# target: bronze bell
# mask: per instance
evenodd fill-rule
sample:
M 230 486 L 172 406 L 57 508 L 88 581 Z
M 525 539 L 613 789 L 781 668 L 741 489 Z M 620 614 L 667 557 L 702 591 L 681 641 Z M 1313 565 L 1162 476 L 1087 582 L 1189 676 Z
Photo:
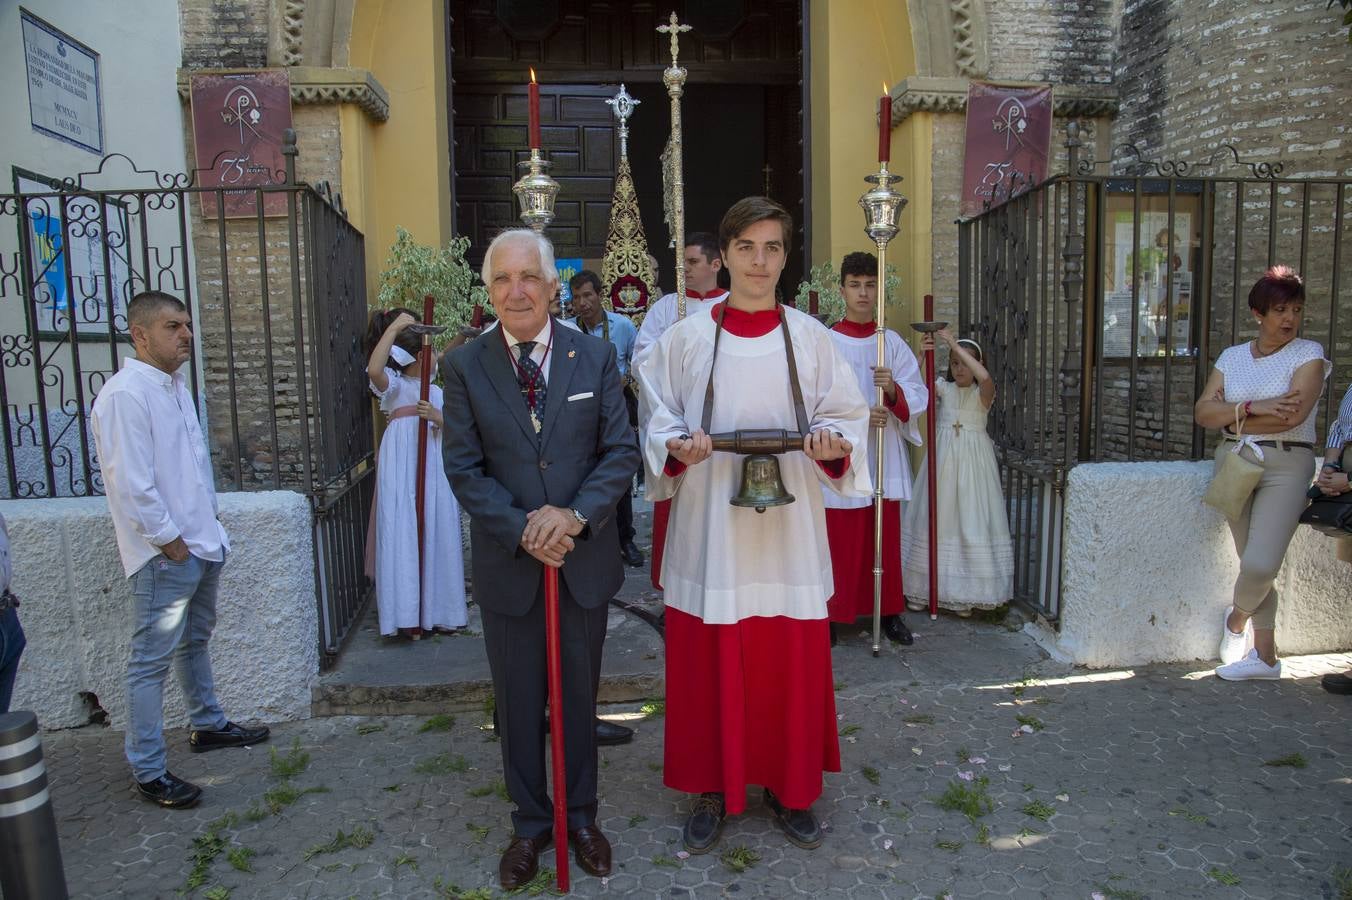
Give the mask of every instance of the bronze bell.
M 764 454 L 746 455 L 743 463 L 742 482 L 737 495 L 730 501 L 733 506 L 755 508 L 757 513 L 764 513 L 766 508 L 784 505 L 795 502 L 795 497 L 787 492 L 782 481 L 778 460 L 774 455 Z

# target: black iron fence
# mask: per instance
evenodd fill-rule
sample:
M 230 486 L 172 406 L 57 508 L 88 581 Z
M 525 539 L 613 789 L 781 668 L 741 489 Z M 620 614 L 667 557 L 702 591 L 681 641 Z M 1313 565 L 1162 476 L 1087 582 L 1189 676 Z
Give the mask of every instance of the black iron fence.
M 361 553 L 374 490 L 372 412 L 365 394 L 365 364 L 361 344 L 366 312 L 363 239 L 328 188 L 296 181 L 294 135 L 288 135 L 286 172 L 272 173 L 270 183 L 246 188 L 202 187 L 194 176 L 143 171 L 120 154 L 104 158 L 97 170 L 61 180 L 17 170 L 13 193 L 0 195 L 0 424 L 3 434 L 0 496 L 16 499 L 99 495 L 103 489 L 88 416 L 98 390 L 132 352 L 125 314 L 130 297 L 145 289 L 163 290 L 184 300 L 192 317 L 198 346 L 186 374 L 209 440 L 218 488 L 224 491 L 295 490 L 310 497 L 313 519 L 321 654 L 328 665 L 370 596 Z
M 1347 219 L 1352 179 L 1329 176 L 1286 178 L 1280 165 L 1246 162 L 1229 146 L 1198 162 L 1144 160 L 1133 147 L 1119 147 L 1111 167 L 1082 157 L 1078 127 L 1070 124 L 1067 143 L 1070 174 L 1055 176 L 960 224 L 959 322 L 962 332 L 979 340 L 999 389 L 990 419 L 1000 456 L 1016 556 L 1015 597 L 1054 623 L 1059 619 L 1062 503 L 1068 470 L 1085 461 L 1205 459 L 1217 438 L 1193 424 L 1192 406 L 1221 350 L 1256 335 L 1256 324 L 1246 305 L 1249 288 L 1274 263 L 1294 267 L 1306 281 L 1304 336 L 1321 342 L 1334 366 L 1320 410 L 1322 438 L 1352 377 L 1352 355 L 1345 324 L 1352 315 L 1352 280 L 1339 272 L 1345 259 L 1352 259 Z

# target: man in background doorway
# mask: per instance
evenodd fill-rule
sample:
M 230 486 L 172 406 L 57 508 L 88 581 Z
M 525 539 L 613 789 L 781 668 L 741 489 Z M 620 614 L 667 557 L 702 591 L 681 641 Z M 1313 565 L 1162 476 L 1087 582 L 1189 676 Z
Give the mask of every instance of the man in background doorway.
M 585 334 L 603 338 L 614 346 L 617 354 L 617 366 L 622 380 L 624 396 L 632 428 L 637 426 L 637 401 L 630 372 L 630 362 L 637 331 L 628 317 L 602 308 L 602 284 L 596 273 L 590 270 L 581 270 L 569 280 L 575 317 L 569 321 Z M 638 568 L 645 564 L 644 555 L 634 542 L 636 532 L 633 523 L 632 492 L 627 490 L 620 500 L 617 509 L 617 522 L 621 556 L 629 567 Z

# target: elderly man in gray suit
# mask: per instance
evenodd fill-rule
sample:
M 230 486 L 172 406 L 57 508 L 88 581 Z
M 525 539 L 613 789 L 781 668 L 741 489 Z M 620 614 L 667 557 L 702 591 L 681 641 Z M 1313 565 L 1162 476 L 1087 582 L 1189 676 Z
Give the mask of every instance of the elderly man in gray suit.
M 448 353 L 441 364 L 444 393 L 443 463 L 453 491 L 471 518 L 472 573 L 496 695 L 506 785 L 514 804 L 514 837 L 500 859 L 499 874 L 503 889 L 518 889 L 536 876 L 539 854 L 551 842 L 552 812 L 545 776 L 545 706 L 547 698 L 543 566 L 559 566 L 563 709 L 567 771 L 568 829 L 579 866 L 595 877 L 610 874 L 611 847 L 595 823 L 597 807 L 597 750 L 594 715 L 609 602 L 623 582 L 613 514 L 640 459 L 621 390 L 614 347 L 608 341 L 558 326 L 547 311 L 558 282 L 550 241 L 528 229 L 502 232 L 487 249 L 481 273 L 501 326 Z

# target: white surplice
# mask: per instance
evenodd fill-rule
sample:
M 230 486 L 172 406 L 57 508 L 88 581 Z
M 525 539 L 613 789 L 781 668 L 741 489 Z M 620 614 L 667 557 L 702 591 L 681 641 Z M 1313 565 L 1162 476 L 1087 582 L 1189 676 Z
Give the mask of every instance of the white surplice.
M 680 321 L 678 317 L 677 295 L 673 292 L 663 296 L 650 306 L 645 314 L 633 346 L 632 361 L 635 365 L 646 350 L 655 344 L 670 327 Z M 727 292 L 720 289 L 711 292 L 705 296 L 690 296 L 691 291 L 687 291 L 686 318 L 711 308 L 719 302 L 727 298 Z
M 917 419 L 928 407 L 929 395 L 914 354 L 896 332 L 886 329 L 884 336 L 885 359 L 909 412 L 908 420 L 904 423 L 895 415 L 889 415 L 883 434 L 884 460 L 883 497 L 889 500 L 907 500 L 911 499 L 912 473 L 903 441 L 919 446 L 922 442 Z M 860 391 L 871 405 L 877 398 L 873 382 L 873 368 L 877 363 L 877 340 L 874 334 L 864 337 L 853 337 L 833 329 L 829 332 L 839 354 L 855 374 Z M 870 506 L 873 499 L 841 495 L 831 490 L 822 490 L 827 508 L 852 509 Z M 868 462 L 870 477 L 876 466 L 875 431 L 870 428 L 868 434 Z
M 727 624 L 758 616 L 783 616 L 795 619 L 825 619 L 833 584 L 821 484 L 847 495 L 867 498 L 872 490 L 867 465 L 868 406 L 848 365 L 841 359 L 827 330 L 810 315 L 785 307 L 810 430 L 832 429 L 854 445 L 848 466 L 840 479 L 833 479 L 800 450 L 778 455 L 784 486 L 797 502 L 759 512 L 729 505 L 740 484 L 743 456 L 722 451 L 672 477 L 664 471 L 668 458 L 666 439 L 695 432 L 700 423 L 713 353 L 716 324 L 709 310 L 674 325 L 638 362 L 649 498 L 673 498 L 669 536 L 661 572 L 666 604 L 711 624 Z M 711 423 L 712 434 L 750 428 L 797 430 L 782 329 L 778 328 L 753 339 L 723 331 L 714 370 L 715 395 Z

